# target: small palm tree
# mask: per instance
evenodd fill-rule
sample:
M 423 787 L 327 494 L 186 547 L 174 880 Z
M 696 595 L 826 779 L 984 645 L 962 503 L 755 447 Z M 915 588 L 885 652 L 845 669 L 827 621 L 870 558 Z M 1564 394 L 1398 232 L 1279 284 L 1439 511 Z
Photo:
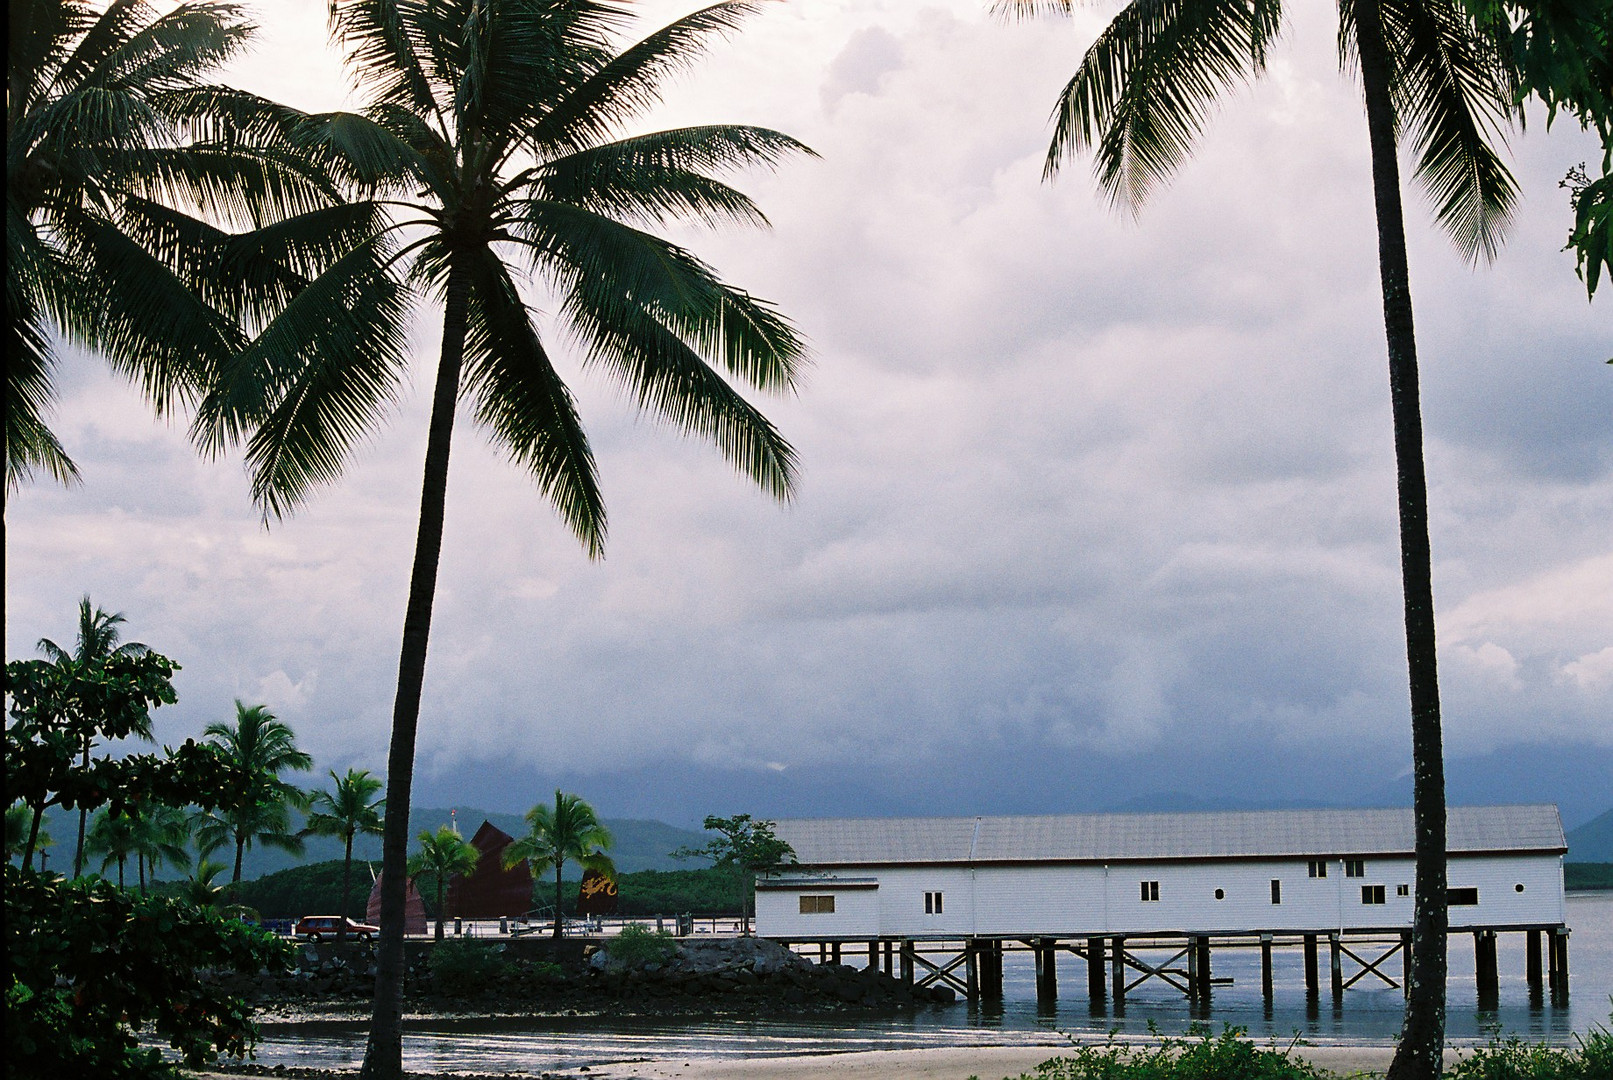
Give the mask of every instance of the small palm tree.
M 378 798 L 383 782 L 365 770 L 349 769 L 345 776 L 339 778 L 332 769 L 330 775 L 334 785 L 332 791 L 316 793 L 313 798 L 313 808 L 299 836 L 315 835 L 339 837 L 344 841 L 344 863 L 340 914 L 346 917 L 349 901 L 353 842 L 356 835 L 380 835 L 383 831 L 383 813 L 385 798 Z M 338 941 L 346 936 L 346 920 L 338 923 Z
M 435 911 L 437 918 L 435 940 L 441 942 L 444 937 L 444 894 L 449 878 L 456 876 L 467 876 L 475 871 L 479 858 L 478 850 L 450 826 L 442 825 L 434 832 L 426 830 L 417 834 L 421 849 L 408 859 L 407 870 L 410 880 L 431 877 L 435 892 Z
M 229 761 L 253 777 L 252 797 L 236 808 L 203 813 L 196 821 L 196 838 L 204 853 L 232 843 L 236 846 L 232 883 L 240 882 L 244 852 L 255 842 L 295 853 L 302 851 L 302 842 L 290 829 L 290 808 L 306 808 L 309 798 L 302 790 L 279 778 L 282 772 L 311 770 L 313 758 L 296 747 L 294 731 L 263 706 L 247 706 L 237 699 L 235 723 L 213 722 L 204 729 L 204 737 Z
M 100 856 L 99 872 L 104 875 L 113 864 L 117 866 L 119 888 L 126 887 L 125 874 L 127 859 L 136 853 L 134 819 L 126 815 L 113 815 L 107 810 L 100 810 L 96 815 L 87 832 L 84 851 L 91 858 Z
M 216 877 L 226 869 L 225 865 L 204 857 L 197 863 L 191 877 L 184 881 L 179 894 L 191 904 L 201 908 L 211 908 L 217 906 L 221 899 L 224 887 L 216 884 Z
M 18 803 L 7 808 L 5 815 L 5 855 L 7 860 L 26 854 L 28 836 L 35 813 L 33 809 L 26 804 Z M 55 843 L 46 830 L 40 829 L 35 838 L 35 850 L 42 851 Z
M 121 634 L 120 626 L 126 621 L 122 613 L 105 611 L 97 606 L 93 606 L 87 593 L 80 600 L 77 638 L 73 650 L 69 651 L 47 638 L 40 638 L 36 647 L 47 660 L 59 667 L 74 665 L 84 668 L 96 667 L 115 656 L 138 656 L 149 652 L 148 647 L 140 642 L 120 642 Z M 82 875 L 84 857 L 87 810 L 81 806 L 79 813 L 77 843 L 75 848 L 74 877 Z M 81 744 L 83 767 L 88 768 L 93 740 L 87 729 Z M 135 729 L 135 734 L 147 740 L 153 738 L 149 720 Z
M 136 856 L 141 892 L 146 890 L 149 870 L 150 880 L 154 881 L 158 871 L 168 864 L 180 869 L 189 869 L 193 861 L 186 845 L 191 838 L 192 821 L 179 807 L 162 805 L 146 809 L 133 823 L 134 852 Z
M 529 834 L 507 845 L 502 858 L 507 869 L 526 859 L 535 867 L 545 864 L 553 865 L 555 878 L 555 916 L 553 936 L 558 939 L 563 929 L 562 906 L 563 894 L 562 871 L 566 862 L 575 861 L 585 869 L 597 871 L 609 877 L 615 877 L 615 866 L 606 853 L 613 843 L 612 836 L 599 820 L 593 808 L 579 797 L 556 790 L 554 805 L 538 804 L 524 815 L 530 829 Z
M 304 157 L 284 154 L 258 137 L 279 115 L 272 102 L 203 81 L 243 49 L 253 31 L 238 5 L 220 0 L 192 0 L 162 13 L 144 0 L 119 0 L 99 10 L 80 0 L 20 0 L 9 5 L 7 94 L 5 491 L 39 470 L 65 482 L 78 471 L 48 425 L 59 343 L 64 341 L 104 355 L 116 370 L 134 380 L 161 414 L 196 398 L 226 356 L 245 341 L 237 319 L 287 282 L 261 273 L 261 249 L 274 247 L 273 236 L 244 240 L 219 230 L 220 217 L 257 224 L 332 203 L 332 185 Z
M 1412 959 L 1402 1034 L 1389 1073 L 1390 1080 L 1433 1080 L 1441 1073 L 1447 976 L 1446 815 L 1427 500 L 1416 351 L 1397 150 L 1404 135 L 1417 162 L 1415 177 L 1433 199 L 1436 218 L 1468 260 L 1493 258 L 1509 221 L 1517 187 L 1493 146 L 1516 111 L 1512 82 L 1494 27 L 1476 27 L 1459 0 L 1340 0 L 1340 59 L 1361 74 L 1372 170 L 1397 472 L 1403 599 L 1413 751 L 1416 885 Z M 1186 157 L 1218 94 L 1264 71 L 1269 49 L 1282 29 L 1282 0 L 1131 0 L 1092 44 L 1060 97 L 1045 176 L 1076 150 L 1093 148 L 1098 181 L 1114 202 L 1137 210 L 1151 188 L 1164 181 Z M 997 0 L 999 9 L 1070 11 L 1072 0 Z

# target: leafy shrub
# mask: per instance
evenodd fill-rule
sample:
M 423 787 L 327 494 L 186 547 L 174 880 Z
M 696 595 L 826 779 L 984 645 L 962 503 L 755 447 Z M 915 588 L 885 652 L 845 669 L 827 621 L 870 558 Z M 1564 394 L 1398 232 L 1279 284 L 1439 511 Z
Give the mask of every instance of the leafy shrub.
M 439 988 L 446 992 L 462 993 L 486 988 L 488 983 L 506 974 L 510 968 L 501 955 L 502 947 L 469 939 L 446 940 L 434 945 L 429 958 L 429 968 Z
M 290 948 L 254 928 L 168 897 L 140 897 L 96 877 L 72 882 L 7 865 L 4 870 L 5 927 L 9 984 L 6 988 L 5 1031 L 8 1075 L 23 1077 L 93 1076 L 121 1080 L 174 1075 L 159 1050 L 139 1047 L 136 1033 L 149 1032 L 173 1047 L 188 1066 L 202 1066 L 222 1054 L 243 1055 L 257 1039 L 247 1005 L 211 980 L 208 973 L 226 971 L 248 975 L 287 964 Z
M 653 930 L 641 924 L 628 924 L 605 948 L 614 966 L 634 969 L 650 963 L 664 963 L 676 953 L 677 946 L 673 935 L 663 930 Z
M 1448 1075 L 1454 1080 L 1607 1080 L 1613 1076 L 1613 1034 L 1606 1028 L 1594 1027 L 1588 1036 L 1578 1040 L 1578 1048 L 1556 1048 L 1525 1041 L 1516 1036 L 1494 1038 L 1489 1044 L 1460 1059 Z
M 1319 1080 L 1326 1075 L 1307 1063 L 1290 1056 L 1289 1049 L 1261 1048 L 1244 1037 L 1245 1029 L 1229 1027 L 1218 1037 L 1212 1037 L 1204 1027 L 1195 1025 L 1185 1039 L 1166 1038 L 1152 1047 L 1125 1047 L 1112 1042 L 1098 1046 L 1076 1046 L 1072 1053 L 1048 1060 L 1037 1067 L 1034 1076 L 1023 1074 L 1018 1080 Z
M 535 979 L 546 982 L 556 982 L 563 981 L 565 977 L 565 969 L 560 965 L 552 961 L 541 960 L 532 962 L 528 967 L 528 973 Z

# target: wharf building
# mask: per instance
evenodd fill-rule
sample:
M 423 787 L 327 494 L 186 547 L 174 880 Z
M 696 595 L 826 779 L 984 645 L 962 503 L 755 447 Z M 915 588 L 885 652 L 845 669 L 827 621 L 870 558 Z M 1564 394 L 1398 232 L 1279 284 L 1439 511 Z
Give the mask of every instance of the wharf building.
M 1364 979 L 1402 986 L 1409 961 L 1415 890 L 1412 811 L 1408 808 L 933 818 L 781 820 L 775 833 L 793 847 L 798 862 L 756 882 L 757 933 L 838 960 L 867 948 L 867 961 L 916 985 L 948 985 L 970 999 L 1000 997 L 1004 950 L 1034 952 L 1039 998 L 1057 996 L 1059 953 L 1085 961 L 1088 997 L 1122 1007 L 1127 992 L 1149 979 L 1162 980 L 1193 1000 L 1209 1000 L 1212 950 L 1259 948 L 1264 992 L 1271 997 L 1274 948 L 1303 950 L 1307 991 L 1320 992 L 1322 948 L 1326 949 L 1328 982 L 1335 996 Z M 1498 994 L 1497 934 L 1523 934 L 1530 993 L 1567 996 L 1568 946 L 1562 864 L 1567 845 L 1555 805 L 1451 807 L 1447 814 L 1450 935 L 1473 935 L 1476 979 L 1481 1005 Z

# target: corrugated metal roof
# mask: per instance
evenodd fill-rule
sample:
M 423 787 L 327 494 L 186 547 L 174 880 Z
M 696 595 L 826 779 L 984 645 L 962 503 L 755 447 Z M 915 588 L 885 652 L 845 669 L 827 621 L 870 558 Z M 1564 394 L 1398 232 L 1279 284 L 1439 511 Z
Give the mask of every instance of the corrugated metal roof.
M 1182 813 L 1058 815 L 966 818 L 793 819 L 777 821 L 776 834 L 791 844 L 801 865 L 848 865 L 1047 861 L 1100 861 L 1258 857 L 1315 857 L 1413 852 L 1413 815 L 1407 808 Z M 1554 804 L 1482 807 L 1453 807 L 1448 810 L 1447 847 L 1451 853 L 1503 851 L 1553 852 L 1567 848 L 1559 816 Z

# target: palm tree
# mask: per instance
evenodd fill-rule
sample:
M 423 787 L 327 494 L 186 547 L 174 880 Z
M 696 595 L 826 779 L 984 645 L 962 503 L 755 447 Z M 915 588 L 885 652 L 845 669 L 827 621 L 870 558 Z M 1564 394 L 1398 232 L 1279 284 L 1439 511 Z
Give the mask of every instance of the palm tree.
M 168 864 L 180 869 L 190 869 L 192 860 L 186 845 L 191 837 L 191 819 L 178 807 L 159 805 L 143 811 L 134 824 L 134 838 L 140 889 L 144 892 L 147 887 L 147 871 L 154 882 L 158 871 Z
M 313 798 L 314 809 L 307 818 L 301 836 L 315 835 L 339 837 L 344 841 L 344 865 L 340 914 L 346 916 L 348 909 L 353 841 L 356 835 L 380 835 L 383 831 L 382 811 L 386 800 L 376 797 L 383 787 L 383 782 L 365 770 L 349 769 L 343 778 L 330 771 L 334 786 L 331 792 L 317 792 Z M 345 938 L 346 922 L 338 923 L 337 940 Z
M 612 878 L 615 874 L 614 864 L 605 853 L 613 844 L 612 836 L 599 820 L 593 808 L 579 797 L 556 790 L 554 805 L 538 804 L 524 815 L 530 829 L 528 835 L 513 842 L 506 847 L 503 857 L 505 868 L 513 867 L 525 858 L 535 866 L 546 863 L 553 866 L 555 877 L 555 917 L 553 935 L 557 940 L 562 934 L 562 868 L 567 861 L 576 861 L 587 870 L 596 870 Z
M 1438 1077 L 1443 1046 L 1447 932 L 1444 780 L 1418 378 L 1397 155 L 1398 135 L 1406 133 L 1417 161 L 1416 177 L 1434 199 L 1437 219 L 1467 259 L 1494 257 L 1516 196 L 1515 182 L 1492 146 L 1515 109 L 1509 79 L 1496 40 L 1476 28 L 1457 0 L 1342 0 L 1339 37 L 1341 58 L 1360 67 L 1372 165 L 1397 467 L 1402 576 L 1413 741 L 1416 886 L 1413 958 L 1401 1039 L 1389 1075 L 1394 1080 Z M 1098 180 L 1113 201 L 1137 210 L 1148 192 L 1185 159 L 1217 93 L 1262 72 L 1283 18 L 1279 0 L 1132 0 L 1091 45 L 1060 99 L 1045 174 L 1052 177 L 1065 157 L 1080 149 L 1095 147 Z M 998 0 L 998 7 L 1027 13 L 1046 8 L 1069 12 L 1071 0 Z
M 71 653 L 48 638 L 41 638 L 35 647 L 47 660 L 59 667 L 77 664 L 81 668 L 98 667 L 114 656 L 138 656 L 149 652 L 149 648 L 141 642 L 120 642 L 121 632 L 119 628 L 126 620 L 122 613 L 110 613 L 92 604 L 87 593 L 80 600 L 77 640 Z M 74 878 L 81 876 L 84 856 L 87 809 L 80 807 L 74 865 Z M 87 729 L 82 740 L 82 764 L 87 770 L 93 739 Z M 153 738 L 148 719 L 135 728 L 135 734 L 147 740 Z
M 289 808 L 306 808 L 309 797 L 300 789 L 279 778 L 284 771 L 310 771 L 313 758 L 296 747 L 294 732 L 262 705 L 247 707 L 237 698 L 235 725 L 216 721 L 204 728 L 204 738 L 232 763 L 254 777 L 252 796 L 236 808 L 206 812 L 197 818 L 196 838 L 204 853 L 233 842 L 235 850 L 232 884 L 240 882 L 244 852 L 256 842 L 290 852 L 301 852 L 303 842 L 291 832 Z
M 106 355 L 114 369 L 134 380 L 161 414 L 196 398 L 226 355 L 245 342 L 238 322 L 286 285 L 263 270 L 262 254 L 277 250 L 273 234 L 244 240 L 219 230 L 219 219 L 261 226 L 286 215 L 331 206 L 335 191 L 309 160 L 265 139 L 283 116 L 271 102 L 203 81 L 243 49 L 253 32 L 237 5 L 221 0 L 192 0 L 164 13 L 142 0 L 120 0 L 99 11 L 81 0 L 14 0 L 9 6 L 7 94 L 6 253 L 7 306 L 5 491 L 38 470 L 70 482 L 78 472 L 45 419 L 52 404 L 57 339 Z
M 26 804 L 18 803 L 7 808 L 5 815 L 5 856 L 7 860 L 28 854 L 28 837 L 35 815 L 34 809 Z M 43 851 L 55 843 L 47 831 L 40 829 L 35 836 L 34 850 Z
M 442 825 L 434 832 L 425 829 L 417 835 L 421 849 L 407 861 L 407 873 L 410 880 L 428 876 L 433 880 L 435 891 L 435 911 L 437 918 L 435 940 L 441 942 L 444 937 L 444 892 L 449 878 L 456 875 L 467 876 L 475 871 L 479 858 L 478 850 L 448 825 Z
M 638 405 L 684 431 L 713 441 L 738 470 L 780 500 L 793 491 L 795 452 L 767 419 L 730 384 L 729 377 L 769 392 L 791 393 L 805 360 L 801 339 L 771 305 L 725 283 L 692 253 L 645 230 L 666 222 L 765 224 L 755 203 L 711 174 L 734 166 L 770 165 L 805 146 L 772 130 L 726 124 L 623 136 L 656 101 L 665 78 L 690 64 L 707 39 L 734 29 L 760 0 L 722 0 L 619 50 L 614 39 L 630 18 L 626 5 L 595 0 L 447 0 L 420 5 L 388 0 L 334 0 L 332 25 L 371 104 L 363 113 L 308 116 L 289 136 L 295 148 L 348 177 L 361 205 L 395 210 L 391 233 L 366 240 L 311 281 L 224 370 L 197 418 L 209 446 L 246 438 L 254 495 L 270 516 L 287 513 L 316 485 L 336 478 L 353 444 L 374 427 L 407 380 L 402 301 L 351 302 L 355 289 L 380 293 L 377 259 L 393 259 L 411 286 L 443 304 L 443 329 L 428 432 L 418 533 L 402 640 L 389 755 L 379 970 L 365 1077 L 400 1077 L 404 890 L 414 751 L 441 542 L 452 430 L 463 392 L 477 421 L 546 494 L 591 557 L 602 552 L 607 518 L 586 433 L 520 287 L 529 274 L 547 288 L 556 329 L 625 386 Z M 350 334 L 337 340 L 327 332 L 330 319 L 354 319 Z
M 86 837 L 85 851 L 89 856 L 101 856 L 99 871 L 104 875 L 110 866 L 116 864 L 118 871 L 118 884 L 120 888 L 126 887 L 125 872 L 127 859 L 135 853 L 134 819 L 127 815 L 114 815 L 107 809 L 97 813 Z

